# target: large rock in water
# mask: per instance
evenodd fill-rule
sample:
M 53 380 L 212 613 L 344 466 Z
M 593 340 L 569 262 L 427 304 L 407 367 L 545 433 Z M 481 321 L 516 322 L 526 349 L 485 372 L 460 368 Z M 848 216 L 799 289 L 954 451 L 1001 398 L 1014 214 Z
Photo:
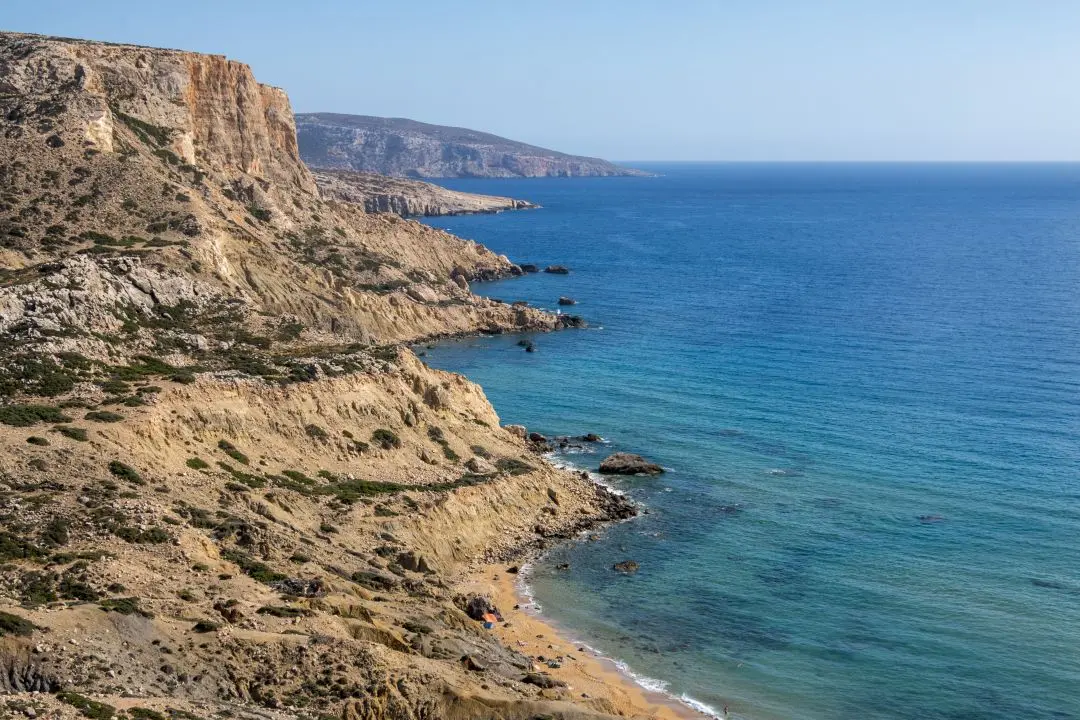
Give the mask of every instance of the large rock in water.
M 630 453 L 615 453 L 604 459 L 600 464 L 599 471 L 605 474 L 615 474 L 630 475 L 643 474 L 654 475 L 664 473 L 663 468 L 659 465 L 651 462 L 639 455 Z

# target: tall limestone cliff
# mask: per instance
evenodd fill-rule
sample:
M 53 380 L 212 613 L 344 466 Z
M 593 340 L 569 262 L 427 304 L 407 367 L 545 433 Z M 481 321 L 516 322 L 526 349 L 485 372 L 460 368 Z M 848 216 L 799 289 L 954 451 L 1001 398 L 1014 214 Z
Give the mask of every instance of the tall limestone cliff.
M 428 124 L 406 119 L 327 113 L 311 113 L 298 116 L 298 132 L 301 156 L 312 168 L 346 170 L 401 177 L 427 178 L 450 177 L 562 177 L 645 176 L 650 174 L 599 159 L 565 154 L 473 130 Z
M 0 261 L 9 270 L 34 266 L 61 273 L 77 255 L 100 268 L 115 268 L 108 258 L 123 255 L 136 258 L 138 264 L 190 273 L 203 296 L 223 294 L 244 308 L 273 315 L 290 314 L 314 332 L 347 332 L 367 342 L 389 342 L 451 332 L 488 331 L 515 327 L 554 328 L 556 320 L 540 313 L 524 312 L 477 298 L 468 291 L 467 281 L 509 276 L 520 272 L 510 261 L 478 245 L 414 223 L 364 213 L 359 206 L 320 200 L 314 179 L 299 158 L 293 116 L 284 91 L 257 83 L 247 65 L 216 56 L 61 40 L 7 33 L 0 35 Z M 23 322 L 9 302 L 0 330 Z
M 0 32 L 0 669 L 0 715 L 66 717 L 371 719 L 601 717 L 615 709 L 602 698 L 581 699 L 513 648 L 502 647 L 475 619 L 483 602 L 456 592 L 466 570 L 634 512 L 625 502 L 578 475 L 553 468 L 517 433 L 504 429 L 480 389 L 459 376 L 429 369 L 400 343 L 438 334 L 555 328 L 564 322 L 548 314 L 476 298 L 469 281 L 513 275 L 516 266 L 483 247 L 405 220 L 322 198 L 299 157 L 292 116 L 285 92 L 256 83 L 248 66 L 214 56 Z

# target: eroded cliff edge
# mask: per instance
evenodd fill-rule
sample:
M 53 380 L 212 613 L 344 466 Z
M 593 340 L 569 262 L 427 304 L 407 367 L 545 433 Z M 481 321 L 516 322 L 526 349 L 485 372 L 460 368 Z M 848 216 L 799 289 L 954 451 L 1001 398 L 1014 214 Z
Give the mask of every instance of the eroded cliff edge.
M 622 500 L 531 453 L 524 439 L 504 429 L 480 389 L 459 376 L 428 369 L 398 343 L 437 334 L 556 328 L 566 320 L 481 299 L 468 292 L 470 280 L 516 274 L 516 265 L 482 247 L 409 221 L 322 199 L 297 153 L 294 122 L 285 92 L 256 83 L 248 67 L 220 56 L 0 33 L 0 355 L 0 687 L 8 710 L 38 707 L 59 716 L 198 717 L 382 718 L 587 717 L 611 711 L 602 699 L 574 699 L 566 688 L 527 682 L 530 660 L 500 645 L 464 612 L 452 584 L 465 568 L 633 512 Z

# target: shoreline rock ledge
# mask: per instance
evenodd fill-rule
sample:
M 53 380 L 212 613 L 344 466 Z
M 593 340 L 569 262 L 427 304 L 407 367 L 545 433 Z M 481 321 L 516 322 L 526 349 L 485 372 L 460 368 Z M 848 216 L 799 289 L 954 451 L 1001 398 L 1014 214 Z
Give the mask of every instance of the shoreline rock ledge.
M 640 455 L 629 453 L 621 452 L 610 455 L 601 462 L 598 472 L 606 474 L 635 475 L 639 474 L 654 475 L 662 474 L 665 470 L 659 465 L 647 460 Z

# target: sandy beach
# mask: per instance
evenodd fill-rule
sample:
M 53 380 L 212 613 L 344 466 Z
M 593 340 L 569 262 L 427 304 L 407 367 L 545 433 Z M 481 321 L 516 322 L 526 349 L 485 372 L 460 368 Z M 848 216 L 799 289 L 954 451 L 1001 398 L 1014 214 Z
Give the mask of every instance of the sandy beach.
M 708 717 L 661 694 L 648 691 L 620 672 L 611 661 L 577 645 L 533 610 L 527 607 L 518 587 L 518 575 L 507 572 L 507 564 L 481 566 L 460 588 L 465 591 L 487 595 L 503 614 L 504 622 L 495 624 L 491 631 L 507 646 L 534 659 L 534 671 L 549 673 L 553 678 L 565 682 L 571 698 L 597 711 L 633 718 L 659 718 L 663 720 L 701 720 Z M 560 668 L 551 668 L 546 663 L 546 659 L 559 659 Z

